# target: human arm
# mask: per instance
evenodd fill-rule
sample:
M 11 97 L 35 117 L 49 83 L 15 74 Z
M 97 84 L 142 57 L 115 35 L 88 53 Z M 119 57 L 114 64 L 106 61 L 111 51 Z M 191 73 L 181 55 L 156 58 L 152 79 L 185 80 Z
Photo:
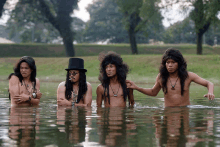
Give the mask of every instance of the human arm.
M 19 84 L 21 84 L 17 76 L 13 75 L 13 77 L 12 75 L 9 81 L 9 88 L 10 96 L 12 100 L 12 105 L 15 101 L 16 104 L 28 103 L 27 102 L 32 105 L 38 105 L 39 103 L 39 99 L 33 99 L 32 93 L 26 94 L 28 93 L 22 92 L 20 94 L 20 89 Z M 40 86 L 39 80 L 37 78 L 36 80 L 36 89 L 39 90 Z
M 72 102 L 71 101 L 66 99 L 65 96 L 65 90 L 66 90 L 65 86 L 65 82 L 63 82 L 59 84 L 57 91 L 57 105 L 60 106 L 71 106 L 72 104 Z
M 39 79 L 36 78 L 36 87 L 35 87 L 37 92 L 37 96 L 35 99 L 32 94 L 32 92 L 29 96 L 28 94 L 29 97 L 27 98 L 29 98 L 28 102 L 32 105 L 38 105 L 40 101 L 40 99 L 42 95 L 43 94 L 39 92 L 40 90 L 40 83 Z
M 129 91 L 128 96 L 129 102 L 129 106 L 133 106 L 135 102 L 134 101 L 133 89 L 128 89 Z
M 40 91 L 40 83 L 38 79 L 36 79 L 36 98 L 34 99 L 40 99 L 42 97 L 42 93 Z
M 97 107 L 101 107 L 102 103 L 103 90 L 103 86 L 101 84 L 99 85 L 98 86 L 96 91 L 97 97 L 96 99 Z
M 213 100 L 215 97 L 214 93 L 213 95 L 214 89 L 214 84 L 211 82 L 200 77 L 196 74 L 192 72 L 188 72 L 188 74 L 191 80 L 192 81 L 196 83 L 205 87 L 207 87 L 208 91 L 208 94 L 205 94 L 204 97 L 206 97 L 211 100 Z
M 16 103 L 20 100 L 18 99 L 17 99 L 14 97 L 20 95 L 20 89 L 19 84 L 20 82 L 17 76 L 14 75 L 13 74 L 9 80 L 9 88 L 10 98 L 12 103 Z
M 151 96 L 156 96 L 159 92 L 161 88 L 160 81 L 159 83 L 160 78 L 159 77 L 159 73 L 158 76 L 157 75 L 155 86 L 154 84 L 153 88 L 143 88 L 139 87 L 133 82 L 129 80 L 126 80 L 127 85 L 127 89 L 128 88 L 134 89 L 144 94 Z
M 87 91 L 83 100 L 83 104 L 81 104 L 75 103 L 75 106 L 91 106 L 92 100 L 92 87 L 90 83 L 88 81 L 87 83 Z

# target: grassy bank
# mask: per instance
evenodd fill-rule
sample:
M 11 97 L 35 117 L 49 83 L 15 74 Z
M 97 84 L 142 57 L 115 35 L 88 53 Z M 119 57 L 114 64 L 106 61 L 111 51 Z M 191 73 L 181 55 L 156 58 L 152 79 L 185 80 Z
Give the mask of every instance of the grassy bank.
M 143 83 L 154 82 L 157 75 L 162 55 L 122 55 L 123 60 L 129 65 L 130 70 L 128 78 L 137 82 Z M 192 55 L 184 55 L 187 61 L 188 65 L 188 70 L 196 73 L 200 76 L 204 78 L 208 79 L 215 83 L 220 83 L 220 79 L 219 75 L 220 71 L 220 55 L 208 55 L 204 56 Z M 43 58 L 35 57 L 37 68 L 37 76 L 40 80 L 47 81 L 60 81 L 65 80 L 66 71 L 64 70 L 68 65 L 68 58 Z M 81 57 L 85 60 L 85 68 L 88 70 L 87 75 L 88 80 L 92 82 L 98 82 L 99 69 L 99 65 L 98 56 L 89 56 L 85 57 Z M 13 67 L 19 58 L 0 58 L 1 65 L 0 66 L 0 79 L 2 80 L 6 79 L 9 74 L 13 71 Z
M 52 45 L 44 44 L 0 44 L 0 57 L 19 57 L 23 56 L 44 57 L 65 57 L 65 50 L 63 45 L 58 45 L 50 44 Z M 120 54 L 123 55 L 130 55 L 131 53 L 130 45 L 128 44 L 115 44 L 107 45 L 85 44 L 78 44 L 76 45 L 75 46 L 75 52 L 76 56 L 97 56 L 100 52 L 105 51 L 115 51 Z M 196 54 L 196 45 L 192 44 L 172 44 L 156 45 L 142 44 L 138 44 L 138 50 L 139 54 L 163 54 L 166 49 L 171 47 L 174 48 L 178 49 L 184 54 Z M 215 54 L 220 54 L 219 48 L 216 48 L 216 49 L 211 46 L 207 45 L 203 45 L 203 53 L 204 55 Z
M 57 87 L 60 82 L 65 80 L 66 73 L 65 69 L 68 65 L 68 58 L 43 58 L 35 57 L 37 68 L 37 76 L 41 82 L 41 90 L 44 94 L 45 97 L 56 97 L 56 91 Z M 128 79 L 136 82 L 139 86 L 144 87 L 151 87 L 154 85 L 156 76 L 157 76 L 159 67 L 161 60 L 162 55 L 122 55 L 123 60 L 129 65 L 130 71 L 128 77 Z M 204 56 L 192 55 L 184 55 L 187 61 L 188 65 L 188 70 L 196 73 L 200 76 L 208 80 L 209 80 L 215 84 L 215 93 L 216 97 L 220 97 L 220 79 L 219 75 L 220 71 L 220 55 L 208 55 Z M 99 83 L 98 79 L 99 71 L 99 65 L 98 56 L 85 56 L 87 57 L 82 57 L 85 61 L 85 68 L 88 70 L 87 75 L 87 81 L 92 82 L 93 93 L 94 99 L 96 95 L 96 88 Z M 0 58 L 0 78 L 1 82 L 0 87 L 3 91 L 0 91 L 0 96 L 2 92 L 3 97 L 7 97 L 8 93 L 7 91 L 8 85 L 7 76 L 13 71 L 13 67 L 15 63 L 20 59 L 18 58 Z M 190 96 L 195 97 L 200 97 L 207 92 L 206 88 L 192 83 Z M 147 97 L 142 94 L 135 91 L 135 96 L 140 97 Z M 157 97 L 164 97 L 161 90 Z

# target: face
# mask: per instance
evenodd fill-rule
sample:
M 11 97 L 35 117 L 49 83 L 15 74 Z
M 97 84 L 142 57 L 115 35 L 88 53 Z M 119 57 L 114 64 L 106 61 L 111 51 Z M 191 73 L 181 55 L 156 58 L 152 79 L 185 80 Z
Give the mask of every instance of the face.
M 69 70 L 69 78 L 72 80 L 70 81 L 75 83 L 79 81 L 79 75 L 80 77 L 79 70 Z
M 177 62 L 172 59 L 168 59 L 166 62 L 166 67 L 169 73 L 173 73 L 177 71 L 178 67 L 178 62 Z
M 116 66 L 113 64 L 108 64 L 105 69 L 106 73 L 108 77 L 114 77 L 116 74 Z
M 26 78 L 31 76 L 31 72 L 33 71 L 26 62 L 22 62 L 20 65 L 20 72 L 23 78 Z

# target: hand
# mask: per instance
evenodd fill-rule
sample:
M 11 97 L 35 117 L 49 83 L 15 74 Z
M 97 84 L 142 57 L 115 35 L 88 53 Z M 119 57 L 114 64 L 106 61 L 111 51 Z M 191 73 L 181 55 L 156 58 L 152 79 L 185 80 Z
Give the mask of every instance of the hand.
M 215 96 L 214 94 L 210 93 L 206 94 L 203 96 L 206 97 L 210 100 L 214 100 Z
M 29 101 L 29 95 L 22 93 L 24 94 L 19 95 L 15 95 L 13 98 L 17 104 L 19 104 L 27 101 L 28 99 Z
M 136 89 L 137 89 L 137 85 L 133 82 L 129 80 L 126 80 L 126 82 L 127 88 Z
M 71 106 L 72 104 L 70 101 L 66 100 L 63 98 L 59 98 L 57 101 L 58 106 Z
M 58 106 L 59 105 L 63 105 L 63 101 L 64 99 L 63 98 L 59 98 L 57 101 Z
M 40 99 L 42 97 L 42 93 L 39 91 L 41 90 L 37 91 L 36 95 L 37 95 L 36 99 Z

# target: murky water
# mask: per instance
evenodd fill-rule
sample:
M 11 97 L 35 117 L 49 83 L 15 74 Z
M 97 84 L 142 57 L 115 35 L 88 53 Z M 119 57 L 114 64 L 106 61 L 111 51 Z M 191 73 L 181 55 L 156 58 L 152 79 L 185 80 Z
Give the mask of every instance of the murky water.
M 73 146 L 146 146 L 150 147 L 159 146 L 170 146 L 174 147 L 179 146 L 185 146 L 189 147 L 196 146 L 200 147 L 207 146 L 220 146 L 220 100 L 218 98 L 211 102 L 203 98 L 198 98 L 192 101 L 192 105 L 188 107 L 183 107 L 163 108 L 163 99 L 157 98 L 153 99 L 145 98 L 136 102 L 136 106 L 132 108 L 127 107 L 125 108 L 97 108 L 94 100 L 92 103 L 92 107 L 71 107 L 67 108 L 61 107 L 57 107 L 55 98 L 46 99 L 41 101 L 39 107 L 10 107 L 10 101 L 6 98 L 1 98 L 0 113 L 0 146 L 18 146 L 31 147 L 36 146 L 43 147 L 41 146 L 53 147 L 60 146 L 64 147 Z

